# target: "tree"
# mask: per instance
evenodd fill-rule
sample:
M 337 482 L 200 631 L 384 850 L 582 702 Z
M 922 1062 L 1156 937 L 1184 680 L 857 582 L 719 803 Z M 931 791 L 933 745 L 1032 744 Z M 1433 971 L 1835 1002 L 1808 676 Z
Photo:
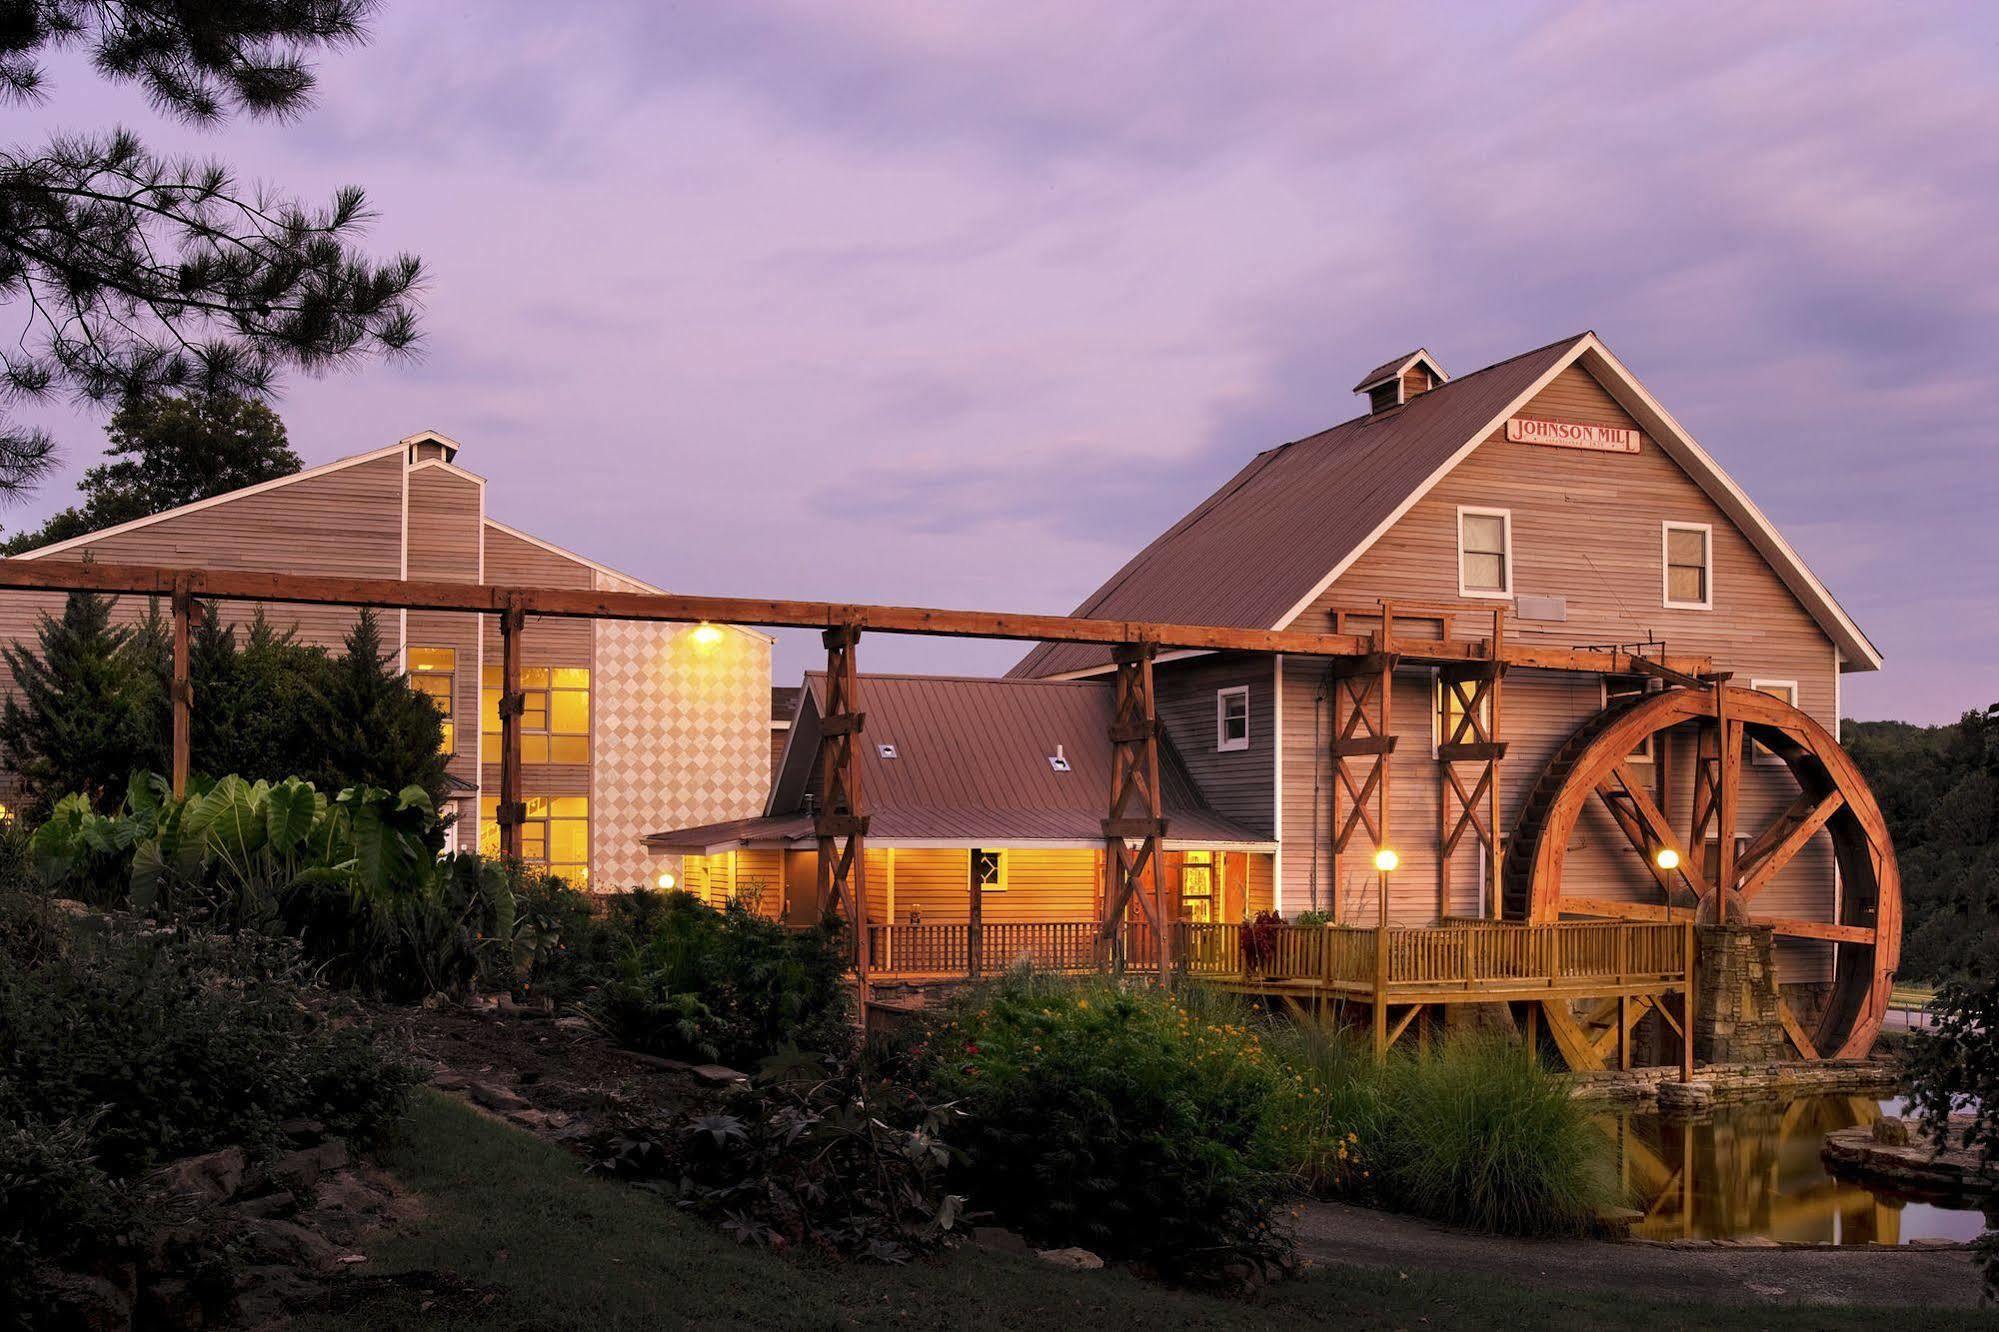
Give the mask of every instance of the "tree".
M 441 717 L 430 697 L 413 689 L 383 647 L 375 613 L 364 608 L 346 639 L 344 654 L 330 661 L 326 681 L 320 691 L 319 733 L 311 752 L 318 768 L 299 772 L 327 792 L 360 782 L 395 792 L 412 785 L 422 787 L 441 808 L 449 791 L 442 745 Z
M 38 628 L 38 650 L 14 643 L 0 649 L 14 677 L 14 689 L 0 709 L 0 757 L 21 782 L 30 812 L 45 810 L 62 795 L 82 791 L 98 808 L 109 811 L 122 799 L 134 769 L 161 770 L 167 757 L 167 738 L 158 724 L 165 711 L 149 659 L 155 650 L 146 632 L 111 625 L 112 598 L 90 593 L 71 593 L 60 619 L 44 614 Z
M 53 515 L 42 529 L 17 535 L 5 544 L 9 555 L 147 516 L 198 500 L 297 473 L 303 463 L 289 445 L 283 421 L 266 404 L 229 393 L 191 396 L 159 395 L 127 400 L 111 418 L 106 432 L 112 444 L 104 454 L 113 461 L 88 468 L 78 486 L 83 502 Z
M 0 149 L 0 304 L 25 304 L 24 330 L 0 348 L 0 410 L 62 393 L 97 402 L 148 397 L 165 391 L 262 397 L 285 369 L 316 372 L 414 348 L 421 265 L 407 254 L 377 264 L 353 245 L 372 218 L 361 189 L 344 186 L 325 205 L 311 206 L 261 187 L 245 187 L 219 162 L 156 155 L 125 129 L 54 137 L 41 147 Z M 234 111 L 276 120 L 302 112 L 315 86 L 307 55 L 364 40 L 371 0 L 0 0 L 0 99 L 33 104 L 45 96 L 41 53 L 84 46 L 102 77 L 141 85 L 162 114 L 197 124 L 219 123 Z M 55 447 L 47 433 L 0 413 L 0 493 L 21 491 L 47 473 Z

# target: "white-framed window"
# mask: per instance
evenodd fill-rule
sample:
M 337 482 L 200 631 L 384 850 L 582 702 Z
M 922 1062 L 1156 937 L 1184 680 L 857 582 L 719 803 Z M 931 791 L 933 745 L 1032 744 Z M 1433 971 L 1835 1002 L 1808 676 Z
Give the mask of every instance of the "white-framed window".
M 1457 510 L 1460 596 L 1510 598 L 1513 594 L 1513 562 L 1511 552 L 1511 513 L 1505 509 L 1459 506 Z
M 1249 686 L 1236 686 L 1216 690 L 1216 751 L 1221 752 L 1244 751 L 1250 749 Z
M 971 873 L 975 886 L 982 892 L 1004 892 L 1007 888 L 1007 869 L 1005 851 L 997 849 L 973 848 L 970 858 Z
M 1792 707 L 1797 707 L 1797 682 L 1793 680 L 1759 679 L 1751 679 L 1750 687 L 1753 691 L 1765 693 L 1781 700 Z M 1785 761 L 1779 755 L 1753 740 L 1746 741 L 1752 751 L 1752 762 L 1769 765 L 1781 764 Z
M 1662 523 L 1663 601 L 1665 608 L 1712 610 L 1713 576 L 1712 533 L 1710 524 L 1669 521 Z
M 1600 676 L 1603 694 L 1603 705 L 1605 709 L 1646 693 L 1649 685 L 1644 677 L 1632 676 Z M 1628 757 L 1629 761 L 1652 763 L 1654 757 L 1653 736 L 1647 735 Z

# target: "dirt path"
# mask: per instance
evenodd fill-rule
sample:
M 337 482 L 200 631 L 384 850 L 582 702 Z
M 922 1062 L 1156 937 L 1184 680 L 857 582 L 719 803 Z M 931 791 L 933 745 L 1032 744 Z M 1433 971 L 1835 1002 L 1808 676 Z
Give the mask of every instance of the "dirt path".
M 1822 1304 L 1969 1307 L 1978 1304 L 1982 1284 L 1967 1252 L 1932 1248 L 1772 1248 L 1715 1246 L 1681 1247 L 1574 1240 L 1542 1241 L 1482 1236 L 1387 1213 L 1335 1204 L 1312 1204 L 1306 1207 L 1297 1228 L 1301 1253 L 1314 1263 L 1421 1269 L 1457 1274 L 1491 1274 L 1519 1282 L 1667 1300 L 1693 1299 L 1750 1304 Z

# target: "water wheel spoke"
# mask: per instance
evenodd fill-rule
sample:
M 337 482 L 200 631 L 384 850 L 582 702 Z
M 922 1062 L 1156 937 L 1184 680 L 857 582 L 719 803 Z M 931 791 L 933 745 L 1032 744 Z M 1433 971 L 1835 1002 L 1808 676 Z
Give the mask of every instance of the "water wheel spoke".
M 1744 900 L 1750 900 L 1782 870 L 1846 803 L 1841 791 L 1835 790 L 1811 805 L 1806 813 L 1762 849 L 1765 839 L 1791 819 L 1793 811 L 1809 799 L 1803 797 L 1775 824 L 1757 839 L 1759 845 L 1751 846 L 1739 866 L 1743 872 L 1738 890 Z
M 1789 918 L 1758 918 L 1755 923 L 1772 928 L 1776 935 L 1869 945 L 1876 944 L 1878 936 L 1875 928 Z
M 1556 904 L 1559 913 L 1653 922 L 1683 922 L 1695 919 L 1695 910 L 1689 907 L 1674 907 L 1661 904 L 1629 902 L 1607 899 L 1563 896 Z
M 1611 809 L 1614 818 L 1670 900 L 1675 896 L 1706 897 L 1711 889 L 1673 833 L 1670 823 L 1627 764 L 1619 761 L 1612 770 L 1611 779 L 1598 786 L 1598 793 Z M 1658 866 L 1655 856 L 1660 849 L 1670 849 L 1677 858 L 1677 867 L 1669 872 Z
M 1779 991 L 1777 1002 L 1778 1014 L 1782 1026 L 1800 1055 L 1808 1061 L 1817 1061 L 1820 1057 L 1819 1052 L 1792 1008 Z

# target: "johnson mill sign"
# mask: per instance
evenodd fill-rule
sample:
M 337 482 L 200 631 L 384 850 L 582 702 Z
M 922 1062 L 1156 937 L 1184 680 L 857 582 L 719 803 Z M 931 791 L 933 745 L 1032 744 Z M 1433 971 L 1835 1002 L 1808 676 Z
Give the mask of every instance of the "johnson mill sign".
M 1636 430 L 1576 423 L 1519 418 L 1512 418 L 1507 421 L 1506 436 L 1509 441 L 1598 452 L 1635 454 L 1640 451 L 1640 432 Z

